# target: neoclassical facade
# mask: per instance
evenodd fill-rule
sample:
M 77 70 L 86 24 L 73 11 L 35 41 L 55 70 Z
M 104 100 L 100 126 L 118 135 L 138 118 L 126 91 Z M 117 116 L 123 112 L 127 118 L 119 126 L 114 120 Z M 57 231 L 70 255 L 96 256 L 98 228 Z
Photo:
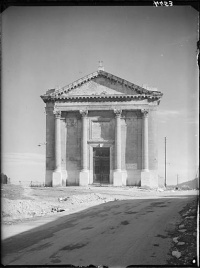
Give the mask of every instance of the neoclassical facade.
M 141 186 L 158 187 L 157 160 L 157 136 L 156 117 L 157 109 L 163 93 L 156 91 L 148 90 L 104 71 L 101 65 L 97 71 L 82 78 L 62 88 L 49 90 L 41 97 L 46 104 L 46 177 L 45 182 L 47 186 L 65 186 L 76 185 L 85 186 L 91 184 L 110 184 L 116 186 Z

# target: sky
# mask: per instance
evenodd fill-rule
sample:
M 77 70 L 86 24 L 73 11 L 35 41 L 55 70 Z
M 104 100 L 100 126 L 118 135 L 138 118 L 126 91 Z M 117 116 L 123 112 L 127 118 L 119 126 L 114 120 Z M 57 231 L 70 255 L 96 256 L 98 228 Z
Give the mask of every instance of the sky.
M 158 115 L 158 172 L 160 177 L 164 179 L 165 147 L 164 140 L 167 136 L 167 184 L 176 184 L 178 174 L 180 182 L 194 179 L 199 164 L 198 155 L 199 126 L 198 111 L 198 77 L 197 54 L 198 28 L 198 12 L 190 6 L 156 7 L 121 6 L 111 7 L 72 6 L 58 7 L 27 7 L 20 6 L 7 8 L 2 15 L 2 108 L 1 112 L 2 132 L 2 171 L 11 178 L 12 183 L 36 181 L 45 182 L 45 145 L 39 146 L 37 145 L 45 142 L 45 104 L 40 97 L 48 89 L 66 85 L 97 70 L 99 60 L 103 61 L 105 71 L 120 77 L 140 86 L 145 85 L 156 88 L 164 94 L 159 106 Z

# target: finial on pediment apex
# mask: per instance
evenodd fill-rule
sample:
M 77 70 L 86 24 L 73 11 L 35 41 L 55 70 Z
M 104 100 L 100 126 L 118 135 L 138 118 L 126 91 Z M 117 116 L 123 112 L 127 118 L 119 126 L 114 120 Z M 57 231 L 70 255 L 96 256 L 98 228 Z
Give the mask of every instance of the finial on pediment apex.
M 104 71 L 103 62 L 104 61 L 99 61 L 98 71 Z
M 61 111 L 56 108 L 54 108 L 53 113 L 54 114 L 56 118 L 60 118 L 61 116 Z
M 88 114 L 88 110 L 79 110 L 80 114 L 84 117 L 86 117 Z
M 121 109 L 114 109 L 114 111 L 115 115 L 121 117 L 122 111 Z
M 149 110 L 147 109 L 141 109 L 141 114 L 142 112 L 143 116 L 148 116 L 149 112 Z

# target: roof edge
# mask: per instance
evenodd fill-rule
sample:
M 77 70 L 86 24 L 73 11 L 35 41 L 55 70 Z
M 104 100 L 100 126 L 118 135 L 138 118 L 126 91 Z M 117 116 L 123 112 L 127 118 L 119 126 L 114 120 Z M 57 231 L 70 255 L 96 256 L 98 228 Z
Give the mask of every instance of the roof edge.
M 50 96 L 46 95 L 40 96 L 43 100 L 45 103 L 50 102 L 69 100 L 74 101 L 96 101 L 100 100 L 100 101 L 104 100 L 113 101 L 119 100 L 117 101 L 127 101 L 135 99 L 136 100 L 142 100 L 147 99 L 150 101 L 159 101 L 163 94 L 161 93 L 162 94 L 161 96 L 155 95 L 140 94 L 134 95 L 118 95 L 120 94 L 112 95 L 83 95 L 71 96 L 73 95 L 65 96 Z

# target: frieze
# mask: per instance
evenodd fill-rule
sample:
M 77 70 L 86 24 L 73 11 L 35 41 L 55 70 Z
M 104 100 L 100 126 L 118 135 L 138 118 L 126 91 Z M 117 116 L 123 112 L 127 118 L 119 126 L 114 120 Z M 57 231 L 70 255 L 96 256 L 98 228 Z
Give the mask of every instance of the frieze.
M 79 113 L 79 115 L 81 115 L 80 110 L 96 111 L 97 110 L 108 110 L 112 111 L 115 109 L 119 109 L 125 111 L 130 111 L 137 112 L 138 117 L 142 117 L 141 109 L 146 109 L 148 108 L 150 112 L 154 107 L 154 106 L 149 107 L 149 106 L 141 104 L 132 103 L 128 103 L 124 104 L 115 103 L 115 105 L 112 105 L 109 103 L 108 102 L 102 103 L 99 102 L 94 105 L 91 103 L 87 104 L 89 103 L 80 104 L 82 103 L 59 103 L 59 109 L 63 111 L 61 112 L 71 112 L 78 111 Z

